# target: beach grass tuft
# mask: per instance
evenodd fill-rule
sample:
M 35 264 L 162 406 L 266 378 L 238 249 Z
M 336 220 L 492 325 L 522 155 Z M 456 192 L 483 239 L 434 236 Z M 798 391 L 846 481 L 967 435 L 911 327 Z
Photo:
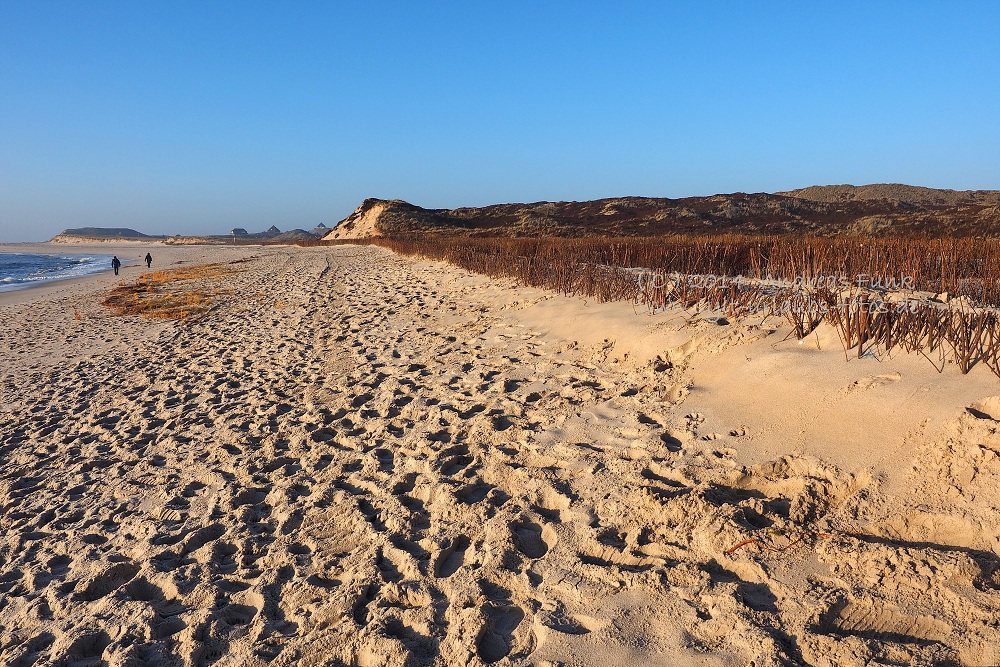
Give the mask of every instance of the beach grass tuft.
M 131 284 L 120 282 L 101 303 L 120 316 L 135 315 L 152 319 L 185 319 L 205 315 L 211 308 L 214 298 L 220 291 L 210 289 L 204 282 L 234 272 L 232 268 L 219 264 L 204 265 L 157 271 L 141 275 Z

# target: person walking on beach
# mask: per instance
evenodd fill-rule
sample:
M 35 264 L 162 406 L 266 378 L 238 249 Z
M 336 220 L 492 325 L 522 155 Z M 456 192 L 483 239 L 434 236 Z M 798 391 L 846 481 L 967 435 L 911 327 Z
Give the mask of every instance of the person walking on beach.
M 150 253 L 146 253 L 148 254 L 145 257 L 145 261 L 147 265 L 147 269 L 151 267 L 152 260 L 152 257 Z
M 116 276 L 119 274 L 119 269 L 121 265 L 121 261 L 115 255 L 112 260 L 112 267 Z

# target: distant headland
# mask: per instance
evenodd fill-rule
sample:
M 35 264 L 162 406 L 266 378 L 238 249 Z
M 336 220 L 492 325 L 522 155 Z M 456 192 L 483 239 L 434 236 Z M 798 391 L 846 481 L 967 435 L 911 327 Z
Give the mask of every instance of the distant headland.
M 87 227 L 66 229 L 51 239 L 51 243 L 78 244 L 101 243 L 146 243 L 155 242 L 171 244 L 221 244 L 267 242 L 273 243 L 305 241 L 322 239 L 331 229 L 322 223 L 310 230 L 295 229 L 283 232 L 273 225 L 263 232 L 252 233 L 243 228 L 234 228 L 226 235 L 184 236 L 148 235 L 130 228 Z

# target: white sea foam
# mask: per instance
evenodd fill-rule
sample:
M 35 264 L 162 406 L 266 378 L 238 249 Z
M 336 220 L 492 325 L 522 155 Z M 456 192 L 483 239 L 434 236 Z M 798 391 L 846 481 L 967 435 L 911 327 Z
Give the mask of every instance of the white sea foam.
M 107 255 L 81 254 L 44 254 L 22 253 L 0 253 L 0 291 L 8 291 L 27 288 L 55 281 L 86 276 L 106 270 L 110 268 L 111 256 Z

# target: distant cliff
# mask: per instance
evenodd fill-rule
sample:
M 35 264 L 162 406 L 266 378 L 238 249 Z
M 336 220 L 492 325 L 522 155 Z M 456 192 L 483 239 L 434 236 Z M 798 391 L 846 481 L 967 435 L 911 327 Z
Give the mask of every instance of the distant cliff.
M 274 225 L 263 232 L 251 233 L 241 228 L 234 229 L 227 235 L 181 236 L 147 235 L 129 228 L 110 228 L 90 227 L 67 229 L 51 239 L 50 242 L 71 244 L 98 243 L 162 242 L 181 245 L 190 244 L 257 243 L 262 242 L 279 243 L 283 242 L 314 241 L 330 231 L 327 226 L 321 223 L 311 230 L 294 229 L 283 233 Z
M 427 209 L 399 200 L 366 199 L 361 206 L 324 236 L 324 240 L 350 239 L 413 234 L 524 237 L 541 236 L 622 236 L 719 233 L 844 235 L 849 234 L 943 236 L 1000 236 L 1000 191 L 955 191 L 892 184 L 861 186 L 817 186 L 781 193 L 738 193 L 676 199 L 637 197 L 623 197 L 581 202 L 542 202 L 522 204 L 500 204 L 476 208 Z
M 67 229 L 50 240 L 54 243 L 97 243 L 120 242 L 139 242 L 162 241 L 168 237 L 162 236 L 150 236 L 129 228 L 118 228 L 84 227 Z

